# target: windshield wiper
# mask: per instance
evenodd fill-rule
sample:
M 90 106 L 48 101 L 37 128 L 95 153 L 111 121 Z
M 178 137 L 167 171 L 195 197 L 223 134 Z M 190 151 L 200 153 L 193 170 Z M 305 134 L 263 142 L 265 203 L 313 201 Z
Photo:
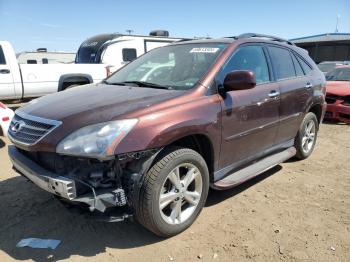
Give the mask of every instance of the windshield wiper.
M 143 81 L 133 81 L 115 82 L 109 82 L 105 80 L 103 80 L 102 83 L 109 85 L 118 85 L 125 86 L 129 84 L 134 84 L 140 87 L 148 87 L 162 89 L 172 89 L 172 87 L 159 85 L 154 83 L 151 83 Z
M 119 85 L 124 86 L 127 85 L 123 82 L 112 82 L 112 83 L 105 80 L 102 81 L 103 84 L 112 85 Z
M 147 87 L 163 89 L 171 89 L 171 87 L 159 85 L 154 83 L 151 83 L 143 81 L 125 81 L 121 83 L 130 84 L 135 84 L 140 87 Z

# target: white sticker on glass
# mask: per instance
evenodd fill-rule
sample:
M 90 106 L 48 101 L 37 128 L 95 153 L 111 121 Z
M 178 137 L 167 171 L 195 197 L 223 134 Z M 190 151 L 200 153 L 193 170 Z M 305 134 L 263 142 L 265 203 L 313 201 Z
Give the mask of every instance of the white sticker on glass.
M 192 48 L 190 51 L 190 53 L 215 53 L 220 49 L 218 48 L 214 48 L 203 47 L 199 48 Z

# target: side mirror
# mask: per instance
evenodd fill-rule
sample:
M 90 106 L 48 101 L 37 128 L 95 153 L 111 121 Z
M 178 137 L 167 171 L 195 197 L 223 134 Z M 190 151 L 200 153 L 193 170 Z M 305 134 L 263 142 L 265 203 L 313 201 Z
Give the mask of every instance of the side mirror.
M 256 79 L 255 75 L 252 71 L 244 70 L 236 70 L 238 71 L 233 71 L 229 73 L 225 76 L 224 83 L 224 88 L 226 92 L 237 90 L 242 90 L 254 88 L 256 85 Z

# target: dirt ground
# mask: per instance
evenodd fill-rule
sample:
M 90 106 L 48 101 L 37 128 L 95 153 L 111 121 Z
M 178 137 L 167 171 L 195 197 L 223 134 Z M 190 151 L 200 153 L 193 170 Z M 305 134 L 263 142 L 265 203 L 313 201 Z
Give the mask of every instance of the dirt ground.
M 24 260 L 45 261 L 67 260 L 74 261 L 225 261 L 350 261 L 350 126 L 338 124 L 325 124 L 321 127 L 317 146 L 313 154 L 309 159 L 299 162 L 289 161 L 232 190 L 221 192 L 211 192 L 205 208 L 195 223 L 184 233 L 169 239 L 158 238 L 132 221 L 117 223 L 104 223 L 88 220 L 77 214 L 72 214 L 53 199 L 51 195 L 39 189 L 12 171 L 7 154 L 6 139 L 0 141 L 0 261 Z M 42 250 L 16 247 L 18 240 L 31 237 L 61 239 L 61 244 L 54 250 Z

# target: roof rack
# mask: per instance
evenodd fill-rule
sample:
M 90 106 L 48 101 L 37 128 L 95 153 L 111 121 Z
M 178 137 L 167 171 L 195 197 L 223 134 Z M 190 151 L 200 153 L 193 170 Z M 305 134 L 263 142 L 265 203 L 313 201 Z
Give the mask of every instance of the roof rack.
M 249 38 L 256 37 L 264 38 L 268 38 L 274 41 L 283 42 L 284 42 L 291 45 L 296 45 L 290 41 L 286 39 L 281 38 L 274 36 L 262 34 L 252 33 L 245 33 L 237 36 L 232 37 L 232 38 L 237 39 Z

